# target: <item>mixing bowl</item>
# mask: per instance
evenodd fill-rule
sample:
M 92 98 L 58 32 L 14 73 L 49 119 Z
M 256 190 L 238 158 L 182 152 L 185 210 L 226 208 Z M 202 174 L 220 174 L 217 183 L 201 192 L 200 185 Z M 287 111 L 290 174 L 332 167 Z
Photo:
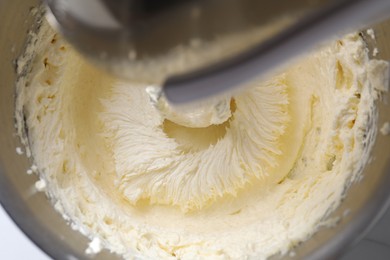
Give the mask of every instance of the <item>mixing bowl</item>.
M 34 30 L 36 7 L 41 3 L 36 0 L 2 0 L 0 4 L 0 44 L 1 48 L 0 79 L 0 202 L 11 217 L 32 241 L 54 259 L 86 259 L 90 258 L 84 253 L 89 241 L 79 233 L 71 229 L 61 215 L 56 212 L 44 194 L 35 192 L 34 184 L 37 180 L 36 176 L 26 174 L 26 170 L 32 165 L 27 158 L 16 153 L 16 148 L 21 146 L 14 125 L 14 104 L 15 92 L 14 87 L 16 78 L 15 67 L 15 60 L 23 51 L 29 30 Z M 338 209 L 328 217 L 337 220 L 337 224 L 331 227 L 322 227 L 312 238 L 294 248 L 294 256 L 289 254 L 288 259 L 327 259 L 339 256 L 363 236 L 385 210 L 390 193 L 390 136 L 378 135 L 372 153 L 372 159 L 363 172 L 363 178 L 352 185 Z M 380 51 L 378 57 L 386 60 L 390 60 L 390 20 L 375 26 L 377 46 Z M 380 128 L 386 120 L 390 120 L 390 106 L 385 104 L 390 101 L 388 95 L 383 95 L 383 101 L 378 103 L 379 117 L 378 124 Z M 98 259 L 115 259 L 119 257 L 104 251 L 94 257 Z M 372 39 L 366 36 L 369 46 Z M 274 256 L 278 259 L 284 256 Z

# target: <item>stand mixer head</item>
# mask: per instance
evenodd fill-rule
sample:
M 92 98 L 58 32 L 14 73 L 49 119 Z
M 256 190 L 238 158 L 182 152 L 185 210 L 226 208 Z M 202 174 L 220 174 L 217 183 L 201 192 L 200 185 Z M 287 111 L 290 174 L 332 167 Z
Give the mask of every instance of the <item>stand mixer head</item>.
M 185 1 L 175 0 L 158 1 L 148 0 L 120 0 L 116 1 L 104 0 L 47 0 L 49 22 L 56 28 L 85 56 L 97 65 L 123 78 L 144 82 L 163 87 L 164 96 L 171 104 L 183 104 L 210 97 L 240 88 L 248 82 L 271 72 L 286 62 L 338 33 L 345 33 L 349 30 L 361 28 L 386 17 L 390 14 L 390 0 L 349 0 L 335 1 L 331 0 L 269 1 L 247 0 L 189 0 Z

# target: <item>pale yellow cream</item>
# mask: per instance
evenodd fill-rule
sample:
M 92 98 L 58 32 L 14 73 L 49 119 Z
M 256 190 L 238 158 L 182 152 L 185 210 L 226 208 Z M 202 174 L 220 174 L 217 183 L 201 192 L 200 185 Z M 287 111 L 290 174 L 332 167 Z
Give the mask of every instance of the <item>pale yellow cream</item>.
M 210 120 L 202 127 L 195 128 L 167 116 L 150 98 L 143 84 L 119 81 L 86 64 L 62 39 L 49 29 L 42 29 L 40 39 L 28 57 L 33 57 L 30 73 L 17 82 L 17 118 L 20 132 L 24 124 L 23 113 L 26 119 L 30 148 L 35 163 L 57 210 L 72 221 L 73 225 L 93 239 L 88 252 L 93 254 L 103 247 L 128 258 L 134 257 L 174 259 L 217 259 L 250 258 L 263 259 L 277 253 L 284 253 L 299 242 L 309 238 L 317 229 L 325 215 L 337 207 L 343 195 L 344 189 L 359 173 L 366 162 L 375 130 L 373 126 L 375 115 L 375 101 L 379 90 L 386 89 L 387 63 L 369 59 L 363 40 L 357 34 L 349 35 L 310 55 L 275 77 L 265 81 L 251 83 L 249 88 L 225 101 L 230 110 L 223 122 L 208 126 Z

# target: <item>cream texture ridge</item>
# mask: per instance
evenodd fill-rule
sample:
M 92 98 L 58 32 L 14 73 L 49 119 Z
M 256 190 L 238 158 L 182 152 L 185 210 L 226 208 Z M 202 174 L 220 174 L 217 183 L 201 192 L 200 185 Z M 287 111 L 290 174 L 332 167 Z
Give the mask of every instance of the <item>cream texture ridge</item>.
M 272 78 L 252 82 L 240 93 L 222 99 L 223 115 L 218 117 L 218 110 L 212 107 L 207 118 L 195 116 L 190 119 L 180 112 L 152 97 L 160 90 L 143 84 L 122 81 L 105 74 L 85 62 L 69 45 L 47 26 L 43 26 L 34 45 L 29 46 L 24 57 L 19 60 L 19 71 L 30 71 L 17 81 L 16 115 L 20 136 L 27 127 L 26 144 L 44 184 L 41 188 L 46 191 L 56 208 L 71 224 L 92 239 L 88 253 L 96 253 L 103 247 L 128 259 L 135 257 L 150 259 L 265 259 L 275 254 L 288 252 L 295 245 L 311 236 L 338 205 L 345 194 L 346 188 L 356 179 L 368 160 L 371 146 L 376 134 L 376 116 L 375 101 L 388 85 L 388 63 L 378 60 L 370 60 L 364 41 L 358 34 L 351 34 L 312 53 Z

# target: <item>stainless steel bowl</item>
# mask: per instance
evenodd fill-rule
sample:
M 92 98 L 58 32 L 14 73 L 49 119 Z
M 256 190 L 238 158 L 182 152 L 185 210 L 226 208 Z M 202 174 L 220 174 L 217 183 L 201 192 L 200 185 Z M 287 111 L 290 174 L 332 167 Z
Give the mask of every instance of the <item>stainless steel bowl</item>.
M 18 155 L 14 149 L 21 146 L 14 127 L 14 86 L 16 77 L 14 60 L 22 53 L 27 37 L 27 31 L 34 28 L 34 7 L 38 6 L 40 2 L 36 0 L 5 0 L 0 2 L 0 44 L 1 48 L 0 79 L 0 202 L 19 227 L 43 250 L 54 259 L 88 259 L 84 252 L 88 244 L 88 240 L 79 233 L 72 230 L 54 209 L 44 194 L 32 192 L 36 180 L 36 176 L 26 174 L 26 170 L 30 167 L 31 163 L 25 156 Z M 323 228 L 310 239 L 297 247 L 295 257 L 287 259 L 327 259 L 338 256 L 347 250 L 350 245 L 359 240 L 384 211 L 386 207 L 390 193 L 390 136 L 378 135 L 372 154 L 372 161 L 365 169 L 363 179 L 352 186 L 339 208 L 329 218 L 341 217 L 338 223 L 334 228 Z M 390 60 L 390 20 L 374 27 L 377 38 L 377 45 L 380 52 L 378 58 Z M 390 105 L 379 102 L 379 127 L 386 121 L 390 120 Z M 96 259 L 114 259 L 118 257 L 105 251 L 96 256 Z M 387 95 L 382 98 L 388 103 L 390 99 Z

